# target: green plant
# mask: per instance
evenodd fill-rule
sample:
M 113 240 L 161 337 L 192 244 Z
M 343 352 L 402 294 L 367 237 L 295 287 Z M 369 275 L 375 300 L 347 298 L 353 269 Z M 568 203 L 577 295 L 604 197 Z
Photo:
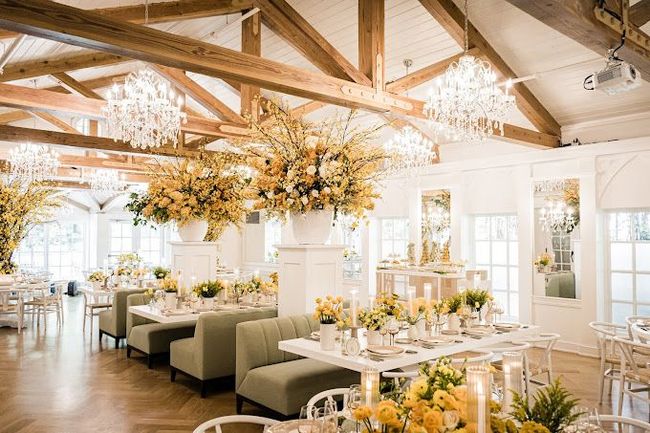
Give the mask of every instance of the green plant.
M 487 290 L 475 289 L 467 289 L 464 293 L 466 304 L 471 307 L 479 309 L 490 300 L 493 299 Z
M 463 303 L 463 300 L 462 295 L 458 294 L 455 295 L 450 297 L 445 300 L 449 308 L 449 312 L 452 313 L 457 313 Z
M 155 277 L 157 280 L 163 279 L 167 276 L 170 275 L 171 271 L 169 268 L 166 268 L 161 266 L 157 266 L 153 268 L 152 273 Z
M 198 284 L 193 287 L 194 293 L 203 298 L 212 298 L 216 296 L 218 292 L 219 292 L 225 288 L 221 282 L 217 280 L 209 280 Z
M 557 433 L 562 432 L 565 427 L 576 421 L 581 414 L 574 412 L 574 408 L 578 405 L 579 400 L 572 397 L 570 393 L 561 384 L 559 379 L 556 380 L 546 388 L 539 389 L 534 396 L 534 402 L 532 407 L 526 399 L 515 392 L 513 407 L 514 409 L 511 413 L 514 419 L 523 424 L 530 421 L 540 424 L 548 428 L 551 433 Z

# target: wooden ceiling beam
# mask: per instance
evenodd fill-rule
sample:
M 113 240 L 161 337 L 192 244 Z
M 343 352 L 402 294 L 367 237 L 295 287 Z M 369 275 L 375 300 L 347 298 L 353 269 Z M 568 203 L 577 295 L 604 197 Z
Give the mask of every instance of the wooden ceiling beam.
M 48 112 L 40 111 L 29 112 L 29 114 L 37 118 L 39 118 L 52 125 L 56 127 L 60 130 L 64 132 L 73 133 L 79 133 L 78 130 L 68 123 L 62 120 L 56 116 Z
M 261 55 L 261 13 L 257 13 L 243 20 L 241 30 L 241 52 L 260 57 Z M 244 116 L 248 115 L 257 120 L 260 114 L 260 87 L 247 84 L 239 85 L 240 101 L 240 113 Z
M 245 119 L 232 110 L 224 103 L 215 97 L 208 91 L 186 75 L 185 72 L 180 70 L 156 65 L 151 66 L 163 77 L 169 81 L 183 93 L 193 99 L 200 105 L 211 113 L 217 116 L 222 120 L 237 123 L 246 123 Z
M 170 156 L 192 156 L 197 154 L 195 152 L 185 150 L 175 149 L 172 147 L 161 147 L 153 149 L 147 149 L 133 148 L 129 144 L 119 140 L 115 140 L 105 137 L 93 137 L 84 135 L 42 130 L 5 125 L 0 125 L 0 141 L 21 143 L 27 141 L 35 143 L 65 146 L 86 149 L 95 149 L 104 152 L 112 152 L 157 155 Z
M 385 16 L 385 7 L 383 1 L 369 0 L 358 0 L 358 43 L 359 53 L 358 57 L 359 65 L 359 69 L 365 76 L 371 80 L 372 87 L 376 89 L 384 90 L 385 86 L 385 42 L 384 38 Z
M 517 107 L 536 128 L 542 132 L 560 136 L 560 125 L 527 87 L 523 82 L 515 83 L 511 91 L 516 99 Z M 428 11 L 463 48 L 464 45 L 464 13 L 454 4 L 453 0 L 418 0 Z M 475 27 L 470 22 L 468 34 L 469 43 L 480 50 L 492 65 L 498 71 L 506 78 L 513 78 L 518 76 Z M 562 3 L 563 0 L 544 2 L 517 0 L 523 3 L 537 4 Z M 584 0 L 592 3 L 592 0 Z
M 355 67 L 305 19 L 285 0 L 254 0 L 254 5 L 261 10 L 263 23 L 292 46 L 323 72 L 331 76 L 365 85 L 371 85 L 371 80 Z
M 621 35 L 596 19 L 594 9 L 596 3 L 592 0 L 548 0 L 540 2 L 531 2 L 524 0 L 506 0 L 511 4 L 545 24 L 605 58 L 609 49 L 616 47 L 620 44 Z M 629 40 L 618 52 L 618 56 L 628 62 L 634 64 L 641 73 L 641 77 L 646 81 L 650 81 L 650 51 Z
M 457 61 L 465 53 L 461 53 L 440 61 L 428 66 L 424 67 L 409 74 L 386 84 L 386 90 L 392 93 L 400 94 L 429 81 L 443 74 L 452 63 Z M 476 48 L 471 48 L 469 51 L 470 55 L 479 56 L 480 51 Z
M 59 155 L 59 161 L 62 167 L 80 167 L 93 168 L 114 169 L 126 172 L 145 172 L 155 167 L 156 166 L 146 162 L 146 158 L 139 158 L 137 163 L 117 161 L 111 158 L 105 158 L 85 156 L 69 155 Z
M 630 7 L 629 14 L 629 18 L 632 23 L 639 27 L 644 25 L 650 21 L 650 0 L 640 0 L 635 4 Z
M 32 60 L 24 62 L 16 63 L 5 66 L 3 74 L 0 74 L 0 82 L 6 82 L 25 79 L 28 79 L 45 75 L 51 75 L 55 73 L 96 67 L 107 66 L 131 60 L 131 59 L 118 55 L 107 53 L 94 52 L 87 54 L 79 54 L 58 58 L 51 60 L 47 59 L 43 60 Z
M 103 119 L 101 111 L 105 104 L 103 101 L 70 94 L 62 94 L 46 90 L 28 88 L 7 84 L 0 84 L 0 105 L 33 111 L 62 112 L 84 116 L 92 119 L 99 120 Z M 246 133 L 246 125 L 234 123 L 222 122 L 197 116 L 188 116 L 186 123 L 181 124 L 181 129 L 185 132 L 203 135 L 231 138 L 239 138 Z
M 148 23 L 152 24 L 222 15 L 235 13 L 251 7 L 252 1 L 240 0 L 183 0 L 175 1 L 154 3 L 148 4 Z M 144 24 L 145 8 L 143 4 L 138 5 L 95 9 L 92 10 L 104 16 L 125 21 L 129 21 L 138 24 Z M 4 39 L 16 37 L 16 33 L 6 30 L 0 30 L 0 39 Z
M 294 117 L 301 117 L 309 114 L 329 104 L 320 101 L 310 101 L 292 109 L 291 110 L 291 115 Z
M 80 95 L 85 97 L 94 99 L 103 100 L 103 98 L 93 90 L 93 89 L 78 81 L 66 73 L 64 72 L 53 73 L 52 76 L 60 85 L 62 87 L 71 93 Z

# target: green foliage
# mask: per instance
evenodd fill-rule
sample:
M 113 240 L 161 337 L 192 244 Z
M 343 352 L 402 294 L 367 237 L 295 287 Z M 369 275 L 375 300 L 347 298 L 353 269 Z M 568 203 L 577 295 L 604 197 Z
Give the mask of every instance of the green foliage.
M 221 282 L 217 280 L 209 280 L 198 284 L 194 286 L 193 291 L 199 296 L 205 298 L 211 298 L 215 297 L 217 293 L 225 288 Z
M 452 313 L 457 313 L 460 308 L 461 307 L 463 302 L 463 298 L 461 294 L 457 294 L 445 299 L 445 301 L 449 308 L 449 312 Z
M 578 405 L 579 400 L 572 397 L 570 393 L 561 384 L 559 378 L 551 384 L 545 388 L 539 389 L 534 396 L 534 404 L 531 406 L 529 402 L 523 397 L 515 393 L 513 406 L 514 410 L 511 413 L 514 419 L 523 424 L 524 423 L 530 421 L 543 425 L 552 433 L 561 433 L 565 427 L 576 421 L 580 414 L 573 413 L 574 408 Z
M 153 268 L 152 273 L 155 277 L 155 278 L 160 280 L 165 278 L 166 276 L 170 275 L 171 271 L 169 268 L 166 268 L 161 266 L 157 266 Z
M 475 289 L 468 289 L 463 292 L 465 297 L 467 305 L 473 308 L 480 308 L 490 300 L 493 299 L 487 290 Z

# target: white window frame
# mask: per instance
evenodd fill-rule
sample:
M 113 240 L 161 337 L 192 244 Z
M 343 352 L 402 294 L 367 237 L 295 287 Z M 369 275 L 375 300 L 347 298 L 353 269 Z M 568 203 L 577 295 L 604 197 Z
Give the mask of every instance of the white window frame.
M 282 232 L 282 224 L 279 220 L 272 218 L 265 218 L 264 223 L 264 263 L 277 263 L 277 259 L 275 257 L 277 250 L 273 245 L 281 244 Z M 271 234 L 271 229 L 279 229 L 279 236 L 273 236 L 278 233 Z
M 520 309 L 520 305 L 511 305 L 511 294 L 517 294 L 519 300 L 522 295 L 517 281 L 517 290 L 512 289 L 511 284 L 511 272 L 514 268 L 518 276 L 520 270 L 518 252 L 520 247 L 519 238 L 511 239 L 510 234 L 510 230 L 506 226 L 506 238 L 502 240 L 493 239 L 492 232 L 493 218 L 514 218 L 519 225 L 518 215 L 514 213 L 491 213 L 489 214 L 474 214 L 470 216 L 470 251 L 472 267 L 479 269 L 488 268 L 488 279 L 492 281 L 492 285 L 491 292 L 506 293 L 507 304 L 503 305 L 506 315 L 513 318 L 518 318 L 521 313 Z M 492 256 L 493 242 L 506 242 L 506 264 L 494 264 L 494 259 Z M 492 273 L 492 267 L 506 267 L 506 289 L 495 288 Z M 476 218 L 489 218 L 488 239 L 480 239 L 476 238 Z M 478 263 L 476 258 L 477 242 L 488 242 L 489 258 L 489 263 Z M 512 264 L 510 248 L 510 243 L 516 243 L 517 258 L 516 265 Z
M 379 245 L 379 256 L 380 260 L 386 259 L 383 249 L 384 240 L 390 240 L 393 245 L 392 251 L 394 252 L 395 250 L 394 246 L 396 241 L 404 241 L 407 246 L 410 240 L 409 237 L 410 222 L 408 217 L 386 217 L 384 218 L 379 218 L 379 236 L 380 240 Z M 389 220 L 394 221 L 405 221 L 407 225 L 406 230 L 406 237 L 397 239 L 394 236 L 390 239 L 384 239 L 383 226 L 384 222 Z M 400 254 L 402 257 L 406 257 L 406 246 Z M 395 232 L 393 229 L 393 233 Z

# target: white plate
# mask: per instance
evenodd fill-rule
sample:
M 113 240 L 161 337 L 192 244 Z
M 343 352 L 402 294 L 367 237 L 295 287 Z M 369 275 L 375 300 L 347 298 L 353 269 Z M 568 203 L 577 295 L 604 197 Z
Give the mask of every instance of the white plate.
M 514 322 L 503 322 L 501 323 L 495 323 L 494 325 L 495 329 L 503 331 L 506 330 L 513 330 L 518 329 L 522 326 L 520 323 Z
M 404 351 L 404 349 L 399 347 L 391 346 L 369 345 L 366 349 L 368 353 L 373 355 L 385 357 L 386 356 L 394 356 L 402 354 Z
M 467 335 L 482 336 L 486 336 L 494 334 L 494 330 L 490 328 L 486 328 L 482 327 L 480 328 L 469 328 L 464 331 Z
M 437 337 L 426 337 L 420 340 L 424 345 L 431 346 L 442 346 L 452 344 L 455 340 L 445 336 L 439 336 Z
M 192 312 L 187 310 L 172 310 L 165 313 L 166 316 L 180 316 L 185 315 L 192 314 Z

